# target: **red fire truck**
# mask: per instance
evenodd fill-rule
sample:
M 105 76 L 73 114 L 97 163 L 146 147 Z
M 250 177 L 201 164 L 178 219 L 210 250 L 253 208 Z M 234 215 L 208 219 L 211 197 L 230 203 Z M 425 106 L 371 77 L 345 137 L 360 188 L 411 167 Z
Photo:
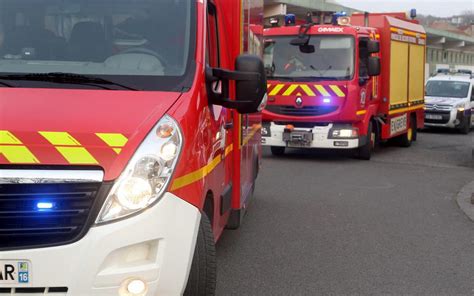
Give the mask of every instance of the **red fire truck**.
M 261 112 L 266 100 L 265 69 L 260 55 L 263 51 L 262 20 L 263 1 L 219 0 L 69 0 L 0 0 L 0 294 L 102 295 L 214 295 L 216 277 L 214 244 L 226 227 L 235 228 L 239 226 L 252 194 L 259 167 L 261 148 Z
M 332 16 L 327 25 L 322 16 L 318 22 L 312 18 L 307 24 L 295 25 L 294 16 L 287 16 L 284 26 L 264 29 L 265 45 L 264 61 L 267 72 L 269 102 L 263 115 L 262 144 L 270 146 L 273 155 L 282 155 L 287 147 L 353 149 L 360 159 L 370 159 L 375 143 L 395 138 L 401 146 L 410 146 L 416 139 L 416 130 L 424 125 L 423 109 L 424 103 L 424 79 L 426 35 L 423 27 L 414 20 L 407 18 L 404 13 L 361 14 L 348 17 L 342 14 Z M 278 21 L 271 21 L 275 26 Z

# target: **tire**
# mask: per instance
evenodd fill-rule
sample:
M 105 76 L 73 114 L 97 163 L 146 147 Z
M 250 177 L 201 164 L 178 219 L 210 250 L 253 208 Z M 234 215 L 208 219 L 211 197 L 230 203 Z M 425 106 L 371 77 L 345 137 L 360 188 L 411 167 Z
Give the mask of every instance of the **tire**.
M 216 257 L 214 238 L 210 222 L 207 216 L 203 212 L 202 216 L 197 240 L 190 273 L 185 291 L 183 295 L 186 296 L 214 296 L 215 294 L 217 274 Z
M 417 137 L 416 120 L 412 118 L 411 118 L 410 122 L 410 126 L 407 132 L 408 133 L 406 133 L 402 135 L 397 138 L 399 146 L 402 147 L 407 148 L 411 146 L 413 142 Z
M 285 153 L 285 149 L 286 147 L 275 146 L 271 146 L 271 151 L 272 155 L 277 156 L 283 156 Z
M 460 129 L 459 130 L 461 133 L 466 135 L 470 133 L 471 127 L 471 116 L 467 116 L 469 117 L 464 117 L 463 123 Z
M 375 141 L 376 135 L 374 134 L 373 123 L 371 122 L 370 121 L 367 133 L 367 137 L 368 137 L 367 141 L 364 146 L 357 148 L 356 153 L 356 158 L 363 160 L 370 160 L 373 151 L 375 146 Z

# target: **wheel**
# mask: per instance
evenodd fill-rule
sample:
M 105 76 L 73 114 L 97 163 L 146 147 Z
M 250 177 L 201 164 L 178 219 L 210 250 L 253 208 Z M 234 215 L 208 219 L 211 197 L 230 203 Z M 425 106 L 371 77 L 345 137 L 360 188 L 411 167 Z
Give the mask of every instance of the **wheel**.
M 216 253 L 213 232 L 208 218 L 203 212 L 202 216 L 197 240 L 190 273 L 185 291 L 183 295 L 188 296 L 211 296 L 215 295 L 217 270 L 216 265 Z
M 410 121 L 410 126 L 408 129 L 407 133 L 404 134 L 398 137 L 398 142 L 399 146 L 407 148 L 411 146 L 413 142 L 416 138 L 417 137 L 416 120 L 412 118 Z
M 469 134 L 472 126 L 471 121 L 471 116 L 467 116 L 469 117 L 464 117 L 463 122 L 459 130 L 463 134 Z
M 367 138 L 368 138 L 364 146 L 357 148 L 356 152 L 356 156 L 358 159 L 365 160 L 370 160 L 373 151 L 375 146 L 375 140 L 376 136 L 373 130 L 373 124 L 374 123 L 370 122 L 368 128 L 367 134 Z
M 280 156 L 284 155 L 285 151 L 285 147 L 275 146 L 271 146 L 271 151 L 274 156 Z

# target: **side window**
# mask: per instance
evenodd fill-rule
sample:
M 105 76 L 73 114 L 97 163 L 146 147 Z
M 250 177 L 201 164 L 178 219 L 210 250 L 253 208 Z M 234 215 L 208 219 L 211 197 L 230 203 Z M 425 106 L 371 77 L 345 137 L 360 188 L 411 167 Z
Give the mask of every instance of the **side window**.
M 359 41 L 359 77 L 364 78 L 368 78 L 368 62 L 369 58 L 368 47 L 368 38 L 361 38 Z
M 217 11 L 215 5 L 209 2 L 208 5 L 208 11 L 207 34 L 208 34 L 207 43 L 206 56 L 207 62 L 210 67 L 214 67 L 218 68 L 220 65 L 219 37 L 218 23 L 217 18 Z
M 471 101 L 474 101 L 474 85 L 472 86 L 471 95 Z

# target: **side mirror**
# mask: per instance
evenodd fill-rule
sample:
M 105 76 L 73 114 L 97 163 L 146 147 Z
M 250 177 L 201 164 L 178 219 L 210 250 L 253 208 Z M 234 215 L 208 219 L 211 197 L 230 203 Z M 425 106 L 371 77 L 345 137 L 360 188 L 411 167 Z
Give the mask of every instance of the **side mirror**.
M 236 108 L 239 113 L 244 114 L 255 113 L 261 111 L 259 108 L 267 92 L 267 85 L 264 65 L 262 60 L 257 55 L 241 55 L 236 59 L 235 66 L 236 71 L 242 73 L 251 73 L 258 74 L 256 79 L 249 78 L 251 79 L 236 80 L 236 101 L 240 103 L 240 107 Z
M 367 44 L 367 49 L 369 54 L 378 53 L 380 52 L 380 45 L 379 41 L 369 40 Z
M 235 65 L 235 71 L 231 71 L 217 68 L 206 68 L 207 91 L 211 104 L 220 105 L 232 109 L 236 109 L 239 113 L 244 114 L 255 113 L 261 111 L 263 101 L 266 96 L 267 88 L 265 70 L 263 62 L 257 55 L 240 55 L 236 60 Z M 230 80 L 235 81 L 236 97 L 235 101 L 229 98 Z M 221 81 L 221 91 L 217 93 L 213 90 L 213 86 L 217 81 Z
M 301 52 L 306 54 L 310 54 L 315 52 L 315 48 L 314 45 L 304 44 L 306 45 L 300 45 L 299 48 Z
M 371 77 L 375 76 L 379 76 L 381 72 L 381 65 L 380 58 L 378 57 L 369 57 L 368 63 L 369 61 L 368 70 L 368 75 Z

